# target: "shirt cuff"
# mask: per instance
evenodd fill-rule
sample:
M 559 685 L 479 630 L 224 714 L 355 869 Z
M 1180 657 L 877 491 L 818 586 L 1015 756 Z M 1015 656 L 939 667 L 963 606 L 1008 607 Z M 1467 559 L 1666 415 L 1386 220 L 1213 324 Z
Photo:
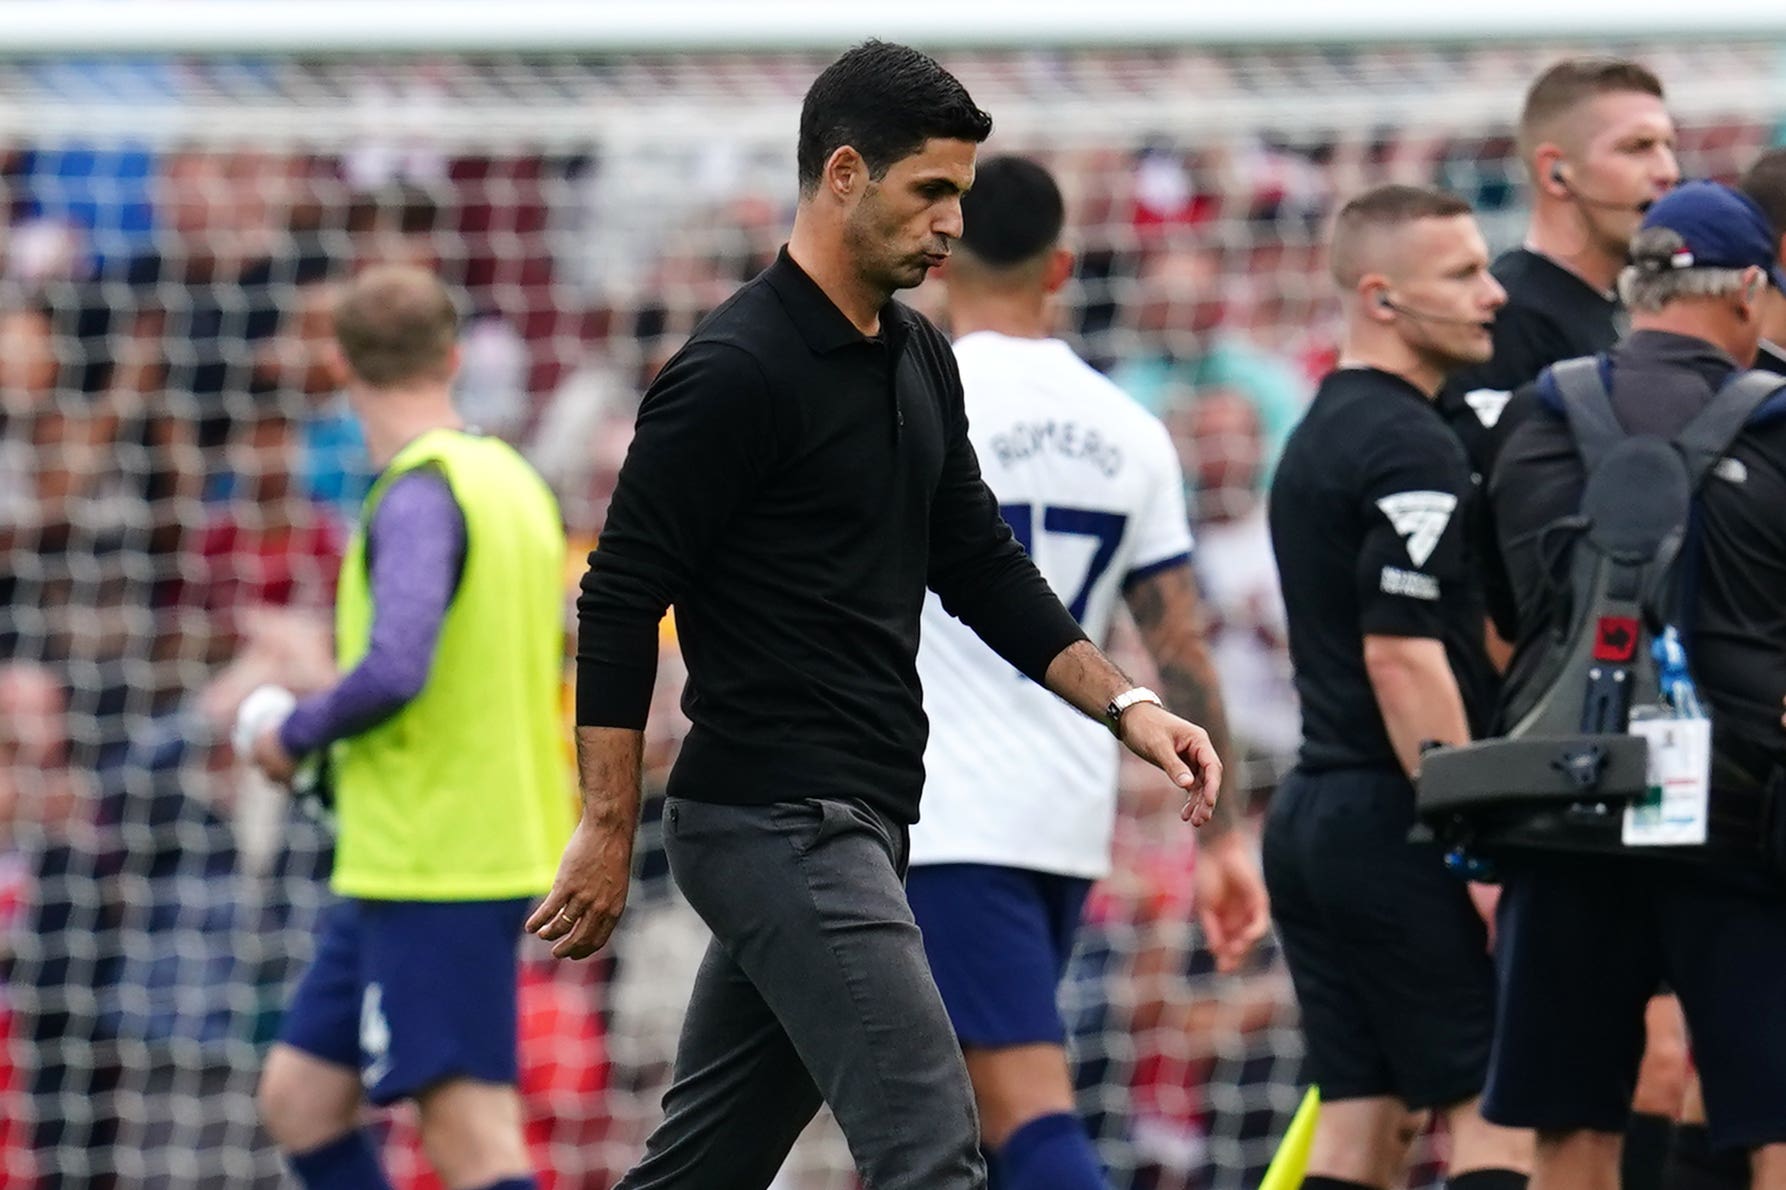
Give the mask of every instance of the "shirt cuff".
M 1020 671 L 1039 685 L 1045 685 L 1045 674 L 1054 659 L 1071 646 L 1088 638 L 1081 627 L 1063 609 L 1055 621 L 1039 624 L 1031 635 L 1035 643 L 1032 649 L 1026 649 L 1022 655 L 1008 658 Z
M 327 715 L 326 698 L 315 698 L 299 703 L 282 723 L 277 733 L 280 744 L 289 757 L 300 760 L 323 747 Z

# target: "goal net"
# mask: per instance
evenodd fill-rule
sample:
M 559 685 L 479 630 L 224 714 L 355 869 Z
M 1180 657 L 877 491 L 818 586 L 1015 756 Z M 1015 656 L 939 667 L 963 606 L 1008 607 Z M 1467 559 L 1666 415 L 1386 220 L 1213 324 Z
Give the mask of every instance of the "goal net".
M 243 694 L 264 680 L 307 691 L 327 683 L 334 573 L 368 468 L 325 349 L 331 286 L 371 260 L 409 259 L 439 268 L 467 311 L 457 396 L 467 419 L 520 445 L 559 493 L 578 558 L 599 533 L 640 391 L 697 320 L 772 258 L 791 217 L 798 100 L 826 55 L 759 50 L 747 53 L 284 55 L 0 59 L 0 999 L 0 1187 L 278 1187 L 286 1178 L 255 1118 L 254 1079 L 324 903 L 329 835 L 317 817 L 246 775 L 230 756 L 226 729 Z M 1036 154 L 1062 179 L 1080 270 L 1065 300 L 1063 334 L 1170 425 L 1188 474 L 1214 645 L 1256 807 L 1263 805 L 1295 746 L 1297 723 L 1260 501 L 1272 456 L 1337 347 L 1317 239 L 1337 200 L 1377 180 L 1438 181 L 1470 197 L 1499 247 L 1520 234 L 1524 183 L 1510 129 L 1525 83 L 1570 46 L 1501 42 L 1476 48 L 1372 45 L 1244 50 L 1069 48 L 944 53 L 998 127 L 987 151 Z M 1117 873 L 1099 888 L 1062 994 L 1083 1108 L 1119 1188 L 1254 1187 L 1301 1095 L 1296 1012 L 1280 958 L 1268 944 L 1244 972 L 1218 975 L 1201 947 L 1188 892 L 1195 848 L 1154 781 L 1126 769 Z M 649 808 L 638 887 L 612 949 L 574 966 L 524 947 L 522 1057 L 528 1136 L 546 1188 L 608 1187 L 636 1154 L 656 1115 L 703 929 L 671 891 Z M 1780 46 L 1667 42 L 1615 46 L 1655 67 L 1670 89 L 1687 174 L 1729 178 L 1781 132 Z M 842 1137 L 821 1120 L 792 1157 L 782 1184 L 815 1190 L 856 1185 Z M 647 752 L 649 793 L 659 792 L 681 736 L 675 643 L 668 635 Z M 409 1115 L 375 1121 L 397 1184 L 432 1187 Z M 1147 669 L 1126 629 L 1115 646 L 1136 671 Z M 933 284 L 911 300 L 937 311 Z

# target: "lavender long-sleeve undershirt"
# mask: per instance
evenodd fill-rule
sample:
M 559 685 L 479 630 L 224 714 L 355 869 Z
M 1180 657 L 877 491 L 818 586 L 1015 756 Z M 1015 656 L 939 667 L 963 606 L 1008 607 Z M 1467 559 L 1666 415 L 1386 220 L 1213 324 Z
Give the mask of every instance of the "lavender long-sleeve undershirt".
M 373 613 L 369 649 L 357 666 L 330 689 L 299 702 L 280 730 L 280 741 L 290 755 L 300 758 L 337 740 L 362 733 L 389 719 L 418 695 L 425 684 L 444 617 L 456 588 L 465 556 L 467 535 L 464 518 L 444 477 L 422 469 L 398 477 L 385 492 L 368 527 L 367 540 Z

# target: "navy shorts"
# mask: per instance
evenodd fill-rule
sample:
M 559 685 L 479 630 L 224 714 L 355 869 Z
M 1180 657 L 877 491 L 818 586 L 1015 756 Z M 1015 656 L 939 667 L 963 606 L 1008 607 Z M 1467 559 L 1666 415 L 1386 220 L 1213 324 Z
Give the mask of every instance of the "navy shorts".
M 380 1106 L 414 1096 L 445 1079 L 459 1077 L 512 1086 L 517 1080 L 518 944 L 530 899 L 468 902 L 343 901 L 328 910 L 320 926 L 316 956 L 296 988 L 281 1027 L 280 1040 L 322 1060 L 360 1071 L 368 1100 Z
M 1752 1148 L 1786 1139 L 1786 920 L 1786 897 L 1757 875 L 1752 879 L 1671 861 L 1612 857 L 1561 857 L 1506 873 L 1496 932 L 1502 1003 L 1484 1113 L 1496 1123 L 1549 1130 L 1623 1132 L 1645 1043 L 1644 1014 L 1646 1002 L 1666 984 L 1679 996 L 1704 1094 L 1712 1143 L 1719 1148 Z
M 907 894 L 934 978 L 958 1038 L 964 1047 L 997 1048 L 1031 1044 L 1064 1044 L 1066 1031 L 1058 1007 L 1058 987 L 1069 959 L 1091 880 L 977 863 L 914 866 L 907 875 Z
M 1495 977 L 1485 928 L 1461 879 L 1445 868 L 1438 846 L 1407 841 L 1415 821 L 1413 787 L 1400 772 L 1380 767 L 1313 772 L 1294 770 L 1272 797 L 1263 840 L 1263 866 L 1276 924 L 1299 1003 L 1307 1050 L 1305 1073 L 1327 1101 L 1389 1096 L 1418 1109 L 1448 1106 L 1476 1098 L 1484 1086 L 1494 1023 Z

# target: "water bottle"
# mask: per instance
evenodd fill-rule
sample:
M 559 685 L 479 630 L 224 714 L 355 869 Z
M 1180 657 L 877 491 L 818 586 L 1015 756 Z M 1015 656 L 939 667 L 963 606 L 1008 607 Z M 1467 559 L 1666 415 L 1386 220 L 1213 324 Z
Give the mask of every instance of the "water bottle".
M 1661 691 L 1676 718 L 1704 718 L 1704 713 L 1693 682 L 1688 671 L 1687 656 L 1678 631 L 1671 625 L 1652 641 L 1652 655 L 1658 668 L 1658 680 Z
M 239 706 L 231 738 L 234 750 L 240 760 L 252 768 L 254 743 L 266 729 L 281 725 L 296 705 L 296 697 L 291 691 L 272 685 L 262 685 L 251 691 Z M 306 793 L 314 785 L 318 771 L 317 759 L 311 756 L 300 763 L 291 783 L 291 788 L 297 793 Z

